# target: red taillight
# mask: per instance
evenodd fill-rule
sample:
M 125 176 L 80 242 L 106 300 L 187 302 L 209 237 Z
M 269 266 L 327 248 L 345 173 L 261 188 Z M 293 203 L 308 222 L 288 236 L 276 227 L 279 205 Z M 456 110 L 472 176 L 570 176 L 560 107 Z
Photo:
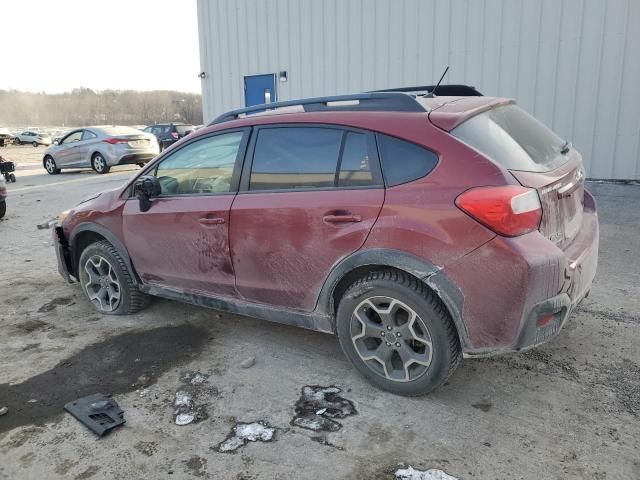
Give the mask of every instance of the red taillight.
M 470 189 L 459 196 L 456 200 L 456 205 L 472 217 L 497 233 L 506 236 L 518 236 L 538 229 L 542 216 L 541 204 L 536 190 L 520 186 L 497 186 L 495 187 L 479 187 Z
M 179 137 L 179 134 L 176 132 L 171 132 L 172 137 L 176 139 L 180 138 Z
M 103 140 L 103 141 L 110 144 L 128 143 L 129 141 L 129 139 L 113 137 L 110 137 Z

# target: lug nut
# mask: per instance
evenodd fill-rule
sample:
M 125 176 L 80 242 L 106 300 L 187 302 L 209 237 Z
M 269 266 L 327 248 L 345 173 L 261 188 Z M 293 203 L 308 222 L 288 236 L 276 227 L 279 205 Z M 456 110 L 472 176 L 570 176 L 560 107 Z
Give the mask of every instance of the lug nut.
M 386 335 L 385 332 L 381 332 L 381 336 L 385 337 L 384 336 Z
M 398 342 L 396 342 L 395 345 L 396 347 L 400 347 L 402 345 Z
M 390 347 L 391 345 L 392 344 L 388 342 L 387 341 L 386 346 Z
M 392 327 L 391 326 L 387 326 L 387 330 L 391 331 L 392 329 Z
M 396 337 L 401 337 L 401 333 L 399 332 L 397 332 L 396 335 Z

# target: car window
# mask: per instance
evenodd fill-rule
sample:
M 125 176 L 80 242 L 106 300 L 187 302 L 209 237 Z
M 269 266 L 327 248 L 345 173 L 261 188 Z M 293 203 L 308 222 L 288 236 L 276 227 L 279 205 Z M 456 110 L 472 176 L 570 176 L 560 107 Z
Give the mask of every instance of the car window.
M 451 131 L 451 134 L 490 158 L 507 169 L 541 172 L 547 171 L 557 168 L 568 161 L 569 157 L 561 153 L 566 143 L 557 135 L 543 124 L 516 105 L 511 104 L 494 108 L 469 119 Z
M 225 193 L 231 191 L 231 180 L 238 153 L 243 135 L 242 131 L 219 135 L 198 140 L 185 146 L 169 156 L 160 163 L 156 171 L 156 175 L 162 187 L 162 195 L 205 194 Z
M 60 144 L 69 144 L 75 142 L 80 141 L 82 137 L 82 131 L 75 131 L 70 134 L 61 141 Z
M 84 130 L 82 137 L 82 140 L 89 140 L 97 138 L 97 135 L 94 133 L 88 130 Z
M 389 187 L 409 182 L 425 176 L 435 167 L 438 161 L 437 155 L 431 151 L 415 144 L 386 135 L 378 134 L 377 139 L 385 183 Z
M 338 183 L 338 187 L 362 186 L 371 185 L 373 182 L 373 178 L 368 151 L 367 138 L 366 134 L 352 132 L 348 132 L 345 137 L 343 151 L 340 164 L 340 169 Z
M 260 130 L 256 141 L 249 186 L 250 190 L 300 189 L 310 188 L 333 187 L 335 182 L 335 174 L 337 166 L 343 132 L 339 129 L 299 127 L 283 127 L 281 128 L 266 128 Z
M 151 133 L 153 129 L 153 127 L 147 127 L 142 130 L 142 131 L 146 133 Z

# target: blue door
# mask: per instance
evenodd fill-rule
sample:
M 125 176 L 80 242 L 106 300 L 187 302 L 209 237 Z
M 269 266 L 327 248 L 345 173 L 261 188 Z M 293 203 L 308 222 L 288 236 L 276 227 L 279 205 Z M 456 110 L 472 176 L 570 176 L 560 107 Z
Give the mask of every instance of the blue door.
M 275 74 L 266 74 L 264 75 L 244 76 L 245 88 L 245 107 L 269 103 L 277 101 L 275 87 Z

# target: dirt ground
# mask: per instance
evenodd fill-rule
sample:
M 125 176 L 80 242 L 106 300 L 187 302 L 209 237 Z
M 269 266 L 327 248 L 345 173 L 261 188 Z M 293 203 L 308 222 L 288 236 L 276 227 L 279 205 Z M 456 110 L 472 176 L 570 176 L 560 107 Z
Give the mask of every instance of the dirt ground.
M 640 479 L 640 258 L 639 185 L 589 184 L 599 203 L 601 228 L 600 264 L 594 287 L 561 335 L 545 346 L 525 354 L 465 361 L 446 385 L 428 397 L 409 399 L 387 394 L 369 385 L 350 367 L 335 337 L 157 299 L 145 312 L 127 317 L 100 316 L 85 300 L 78 285 L 68 285 L 58 276 L 49 232 L 35 227 L 95 191 L 116 186 L 135 172 L 135 168 L 117 168 L 103 177 L 87 171 L 48 176 L 40 165 L 43 148 L 6 147 L 0 153 L 18 162 L 17 183 L 9 185 L 8 214 L 0 224 L 0 405 L 10 409 L 0 420 L 0 479 L 167 478 L 264 479 L 392 479 L 398 467 L 438 468 L 460 479 Z M 100 440 L 62 409 L 66 401 L 97 392 L 111 394 L 125 412 L 126 424 Z M 342 414 L 320 425 L 319 432 L 304 428 L 306 418 L 325 404 Z M 186 396 L 195 421 L 182 427 L 175 424 L 176 392 Z M 253 423 L 273 434 L 255 442 L 239 439 L 235 425 Z M 256 365 L 242 369 L 241 362 L 255 356 Z

